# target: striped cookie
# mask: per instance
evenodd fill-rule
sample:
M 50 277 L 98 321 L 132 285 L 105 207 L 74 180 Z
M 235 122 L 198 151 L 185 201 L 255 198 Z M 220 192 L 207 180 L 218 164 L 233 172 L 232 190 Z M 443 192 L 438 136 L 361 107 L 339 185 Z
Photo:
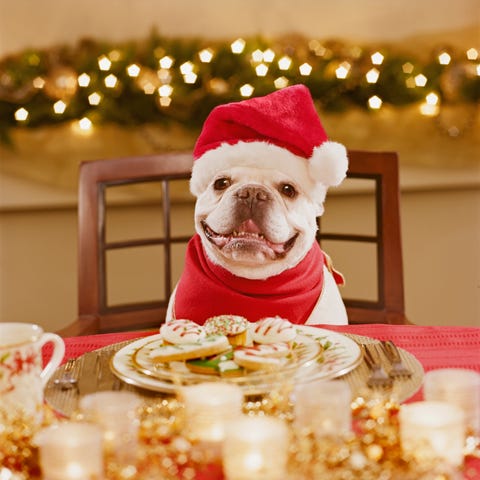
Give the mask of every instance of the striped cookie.
M 185 344 L 195 342 L 203 339 L 207 336 L 203 327 L 192 321 L 184 319 L 176 319 L 164 324 L 160 327 L 160 333 L 165 341 L 171 344 Z
M 250 370 L 275 369 L 284 365 L 287 361 L 287 355 L 291 352 L 289 345 L 284 342 L 281 343 L 258 345 L 251 347 L 243 347 L 235 350 L 233 360 L 239 365 Z
M 251 326 L 251 335 L 253 342 L 260 344 L 267 344 L 283 342 L 292 342 L 295 338 L 297 334 L 295 326 L 289 321 L 278 316 L 273 317 L 267 317 L 259 320 Z

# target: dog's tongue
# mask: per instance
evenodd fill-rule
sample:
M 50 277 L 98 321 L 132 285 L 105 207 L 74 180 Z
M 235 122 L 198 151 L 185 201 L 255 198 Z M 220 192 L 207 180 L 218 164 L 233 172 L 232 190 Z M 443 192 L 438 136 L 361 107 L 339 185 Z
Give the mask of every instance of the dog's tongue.
M 241 232 L 257 234 L 263 233 L 261 231 L 252 219 L 248 219 L 238 226 L 237 231 Z

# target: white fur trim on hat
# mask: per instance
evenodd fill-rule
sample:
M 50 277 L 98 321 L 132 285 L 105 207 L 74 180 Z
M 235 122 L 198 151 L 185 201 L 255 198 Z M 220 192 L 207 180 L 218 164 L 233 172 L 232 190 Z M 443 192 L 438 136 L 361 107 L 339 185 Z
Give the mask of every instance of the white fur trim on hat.
M 346 147 L 339 143 L 330 141 L 326 141 L 319 146 L 315 147 L 310 161 L 310 168 L 311 176 L 317 181 L 328 187 L 331 186 L 338 186 L 346 176 L 348 165 L 348 157 Z

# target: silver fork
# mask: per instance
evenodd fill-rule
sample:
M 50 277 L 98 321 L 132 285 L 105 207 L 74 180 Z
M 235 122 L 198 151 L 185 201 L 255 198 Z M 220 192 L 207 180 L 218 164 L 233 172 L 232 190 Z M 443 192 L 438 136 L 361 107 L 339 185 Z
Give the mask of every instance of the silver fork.
M 378 387 L 383 388 L 388 388 L 392 386 L 393 382 L 392 378 L 387 374 L 383 367 L 381 363 L 381 359 L 378 351 L 375 345 L 362 344 L 362 348 L 365 362 L 369 368 L 371 372 L 370 376 L 367 380 L 367 387 L 374 388 Z
M 398 377 L 408 378 L 412 376 L 412 371 L 405 366 L 403 362 L 399 351 L 396 346 L 390 339 L 386 341 L 382 341 L 381 344 L 383 350 L 387 358 L 391 364 L 391 368 L 389 371 L 389 376 L 393 378 L 400 378 Z
M 53 381 L 54 385 L 59 386 L 63 390 L 67 390 L 73 388 L 77 386 L 78 379 L 73 374 L 74 367 L 77 359 L 71 358 L 67 360 L 65 365 L 63 374 L 58 378 Z

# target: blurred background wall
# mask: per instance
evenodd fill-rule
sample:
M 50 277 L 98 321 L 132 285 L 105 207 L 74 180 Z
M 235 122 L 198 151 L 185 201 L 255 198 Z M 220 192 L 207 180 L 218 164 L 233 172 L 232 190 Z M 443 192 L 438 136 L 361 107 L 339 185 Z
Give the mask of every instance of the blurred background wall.
M 229 40 L 259 35 L 269 38 L 299 35 L 320 40 L 337 39 L 351 44 L 381 46 L 387 43 L 423 56 L 447 47 L 463 52 L 473 48 L 480 51 L 480 5 L 478 0 L 424 0 L 420 1 L 338 0 L 334 2 L 267 0 L 220 1 L 114 0 L 74 2 L 70 0 L 17 1 L 0 0 L 0 59 L 18 55 L 26 48 L 49 49 L 60 44 L 74 44 L 84 38 L 122 42 L 147 37 L 153 29 L 165 36 Z M 352 148 L 396 150 L 401 158 L 402 217 L 407 315 L 415 323 L 429 325 L 480 325 L 480 147 L 478 103 L 447 112 L 443 117 L 434 119 L 419 115 L 417 105 L 401 109 L 385 107 L 374 114 L 359 109 L 349 109 L 341 113 L 321 112 L 322 120 L 331 137 Z M 195 136 L 193 132 L 148 125 L 143 128 L 121 129 L 114 125 L 97 126 L 87 135 L 79 134 L 63 124 L 27 129 L 14 127 L 11 132 L 12 146 L 0 145 L 0 321 L 34 321 L 50 329 L 59 328 L 74 319 L 76 314 L 76 186 L 78 162 L 86 160 L 192 146 Z M 137 271 L 134 259 L 124 259 L 113 275 L 117 295 L 142 295 L 155 289 L 155 272 Z M 148 200 L 125 194 L 118 199 L 115 213 L 116 223 L 133 231 L 155 221 L 155 214 Z M 348 191 L 331 193 L 333 209 L 340 208 L 353 222 L 359 198 Z M 181 229 L 191 228 L 191 205 L 179 205 Z M 0 98 L 9 90 L 0 71 Z M 182 255 L 179 251 L 176 270 L 181 271 Z M 134 293 L 127 279 L 136 278 Z

